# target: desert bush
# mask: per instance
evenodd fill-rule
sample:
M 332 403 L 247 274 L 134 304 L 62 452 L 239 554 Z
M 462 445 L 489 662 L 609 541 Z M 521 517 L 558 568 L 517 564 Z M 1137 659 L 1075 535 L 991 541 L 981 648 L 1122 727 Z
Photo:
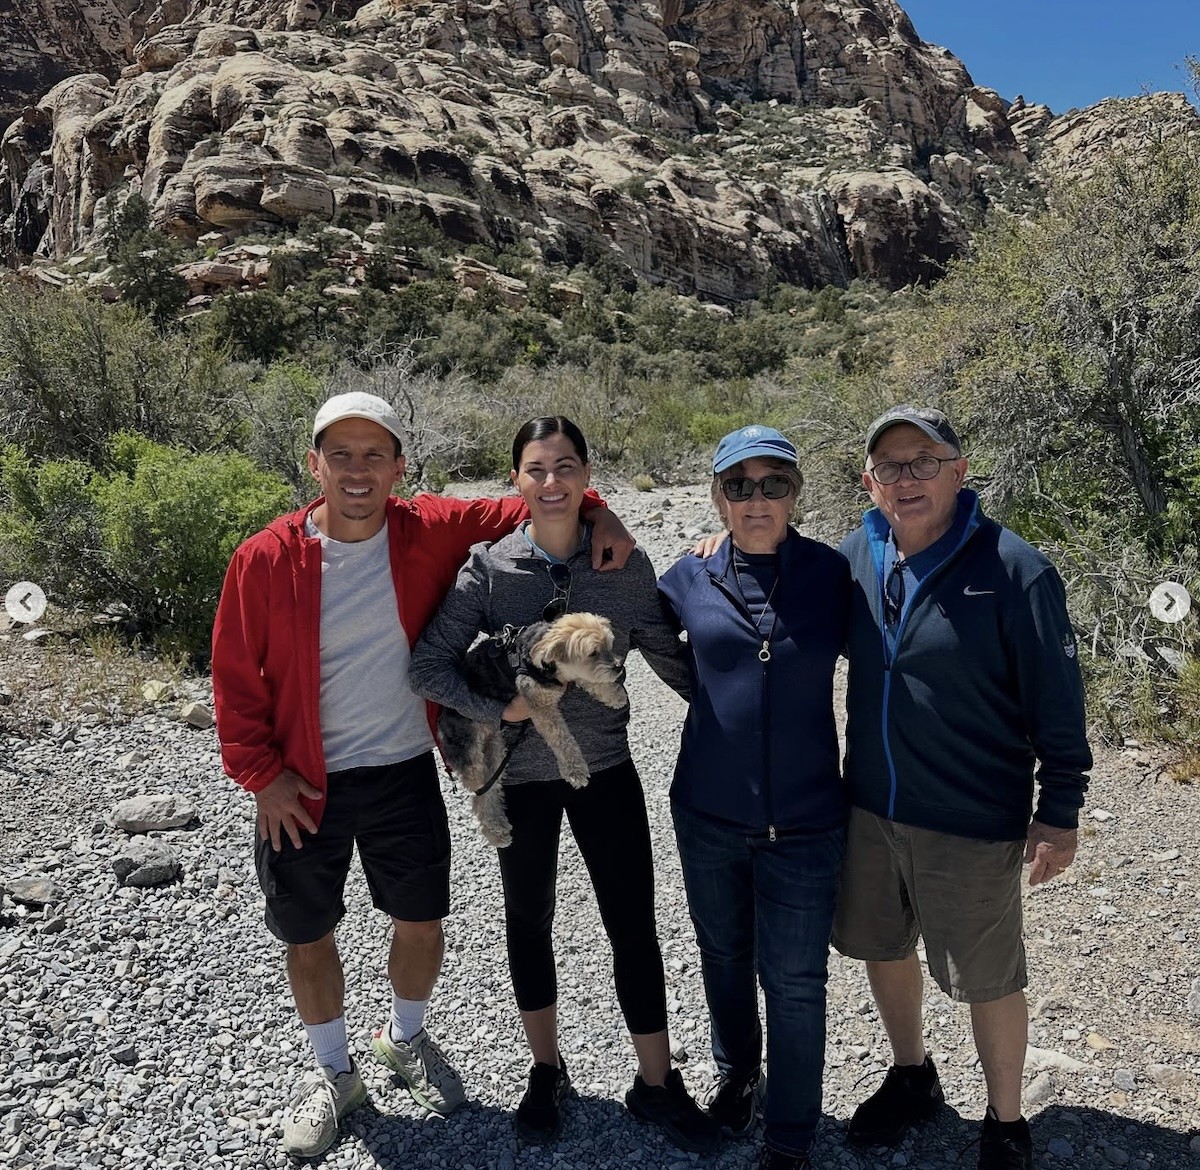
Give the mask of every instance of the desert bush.
M 230 361 L 209 334 L 187 340 L 161 334 L 147 317 L 128 305 L 106 306 L 93 299 L 71 292 L 31 292 L 11 284 L 0 287 L 0 429 L 6 440 L 26 449 L 32 457 L 80 459 L 99 468 L 106 463 L 109 436 L 120 430 L 136 430 L 151 438 L 193 450 L 210 449 L 221 444 L 238 423 L 231 399 L 246 373 Z
M 1161 627 L 1146 614 L 1145 597 L 1159 580 L 1175 579 L 1195 588 L 1200 560 L 1200 459 L 1200 143 L 1159 137 L 1141 158 L 1110 157 L 1089 178 L 1065 184 L 1054 193 L 1051 210 L 1033 221 L 1006 221 L 977 239 L 976 252 L 933 291 L 924 327 L 903 346 L 898 375 L 914 394 L 946 406 L 963 430 L 990 511 L 1049 552 L 1066 578 L 1072 615 L 1080 634 L 1095 709 L 1111 730 L 1178 726 L 1183 713 L 1176 704 L 1183 664 L 1198 654 L 1197 623 L 1193 617 L 1176 627 Z
M 77 460 L 33 461 L 25 450 L 9 446 L 0 457 L 0 561 L 7 575 L 37 579 L 58 604 L 99 609 L 116 606 L 127 617 L 127 628 L 169 651 L 181 651 L 203 660 L 224 573 L 236 544 L 286 509 L 292 500 L 288 485 L 237 453 L 195 454 L 181 448 L 158 444 L 140 435 L 121 433 L 111 439 L 107 471 L 99 471 Z

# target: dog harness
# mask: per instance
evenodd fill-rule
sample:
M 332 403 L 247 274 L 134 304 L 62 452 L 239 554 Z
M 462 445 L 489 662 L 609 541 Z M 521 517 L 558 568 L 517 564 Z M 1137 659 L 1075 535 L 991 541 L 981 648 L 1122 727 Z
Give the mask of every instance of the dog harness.
M 511 670 L 517 675 L 525 675 L 542 685 L 552 685 L 558 683 L 557 674 L 553 666 L 540 669 L 524 658 L 518 641 L 527 628 L 507 624 L 492 640 L 488 649 L 489 654 L 496 657 L 504 654 Z M 476 792 L 475 796 L 481 796 L 499 781 L 513 754 L 525 737 L 531 724 L 525 719 L 516 735 L 510 735 L 511 724 L 505 726 L 505 737 L 510 741 L 501 762 L 491 776 Z

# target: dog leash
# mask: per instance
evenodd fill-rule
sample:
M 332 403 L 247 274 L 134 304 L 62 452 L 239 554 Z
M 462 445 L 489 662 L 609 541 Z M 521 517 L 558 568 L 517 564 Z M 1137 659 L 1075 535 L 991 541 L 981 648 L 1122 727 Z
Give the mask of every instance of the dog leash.
M 525 720 L 522 724 L 519 732 L 513 739 L 498 767 L 487 781 L 473 795 L 481 796 L 488 792 L 500 778 L 513 754 L 524 738 L 530 725 L 529 720 Z

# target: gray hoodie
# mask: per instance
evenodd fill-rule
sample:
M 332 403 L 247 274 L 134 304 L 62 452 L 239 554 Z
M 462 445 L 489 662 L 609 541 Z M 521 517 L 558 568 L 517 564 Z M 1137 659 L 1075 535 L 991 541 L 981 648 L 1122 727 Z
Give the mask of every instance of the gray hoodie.
M 473 695 L 460 675 L 460 660 L 481 633 L 491 635 L 508 625 L 523 626 L 539 620 L 554 592 L 546 561 L 519 530 L 490 545 L 476 545 L 436 616 L 428 623 L 413 652 L 409 678 L 414 692 L 481 722 L 498 723 L 504 704 Z M 591 567 L 590 528 L 581 546 L 567 561 L 571 573 L 569 611 L 592 612 L 610 619 L 614 635 L 614 653 L 623 660 L 632 647 L 638 649 L 659 678 L 686 697 L 688 681 L 685 649 L 661 612 L 653 566 L 644 552 L 636 548 L 623 570 L 600 573 Z M 627 738 L 628 708 L 613 711 L 576 687 L 570 687 L 559 707 L 593 773 L 617 765 L 630 758 Z M 502 779 L 507 784 L 556 778 L 559 770 L 550 749 L 531 726 L 512 756 Z

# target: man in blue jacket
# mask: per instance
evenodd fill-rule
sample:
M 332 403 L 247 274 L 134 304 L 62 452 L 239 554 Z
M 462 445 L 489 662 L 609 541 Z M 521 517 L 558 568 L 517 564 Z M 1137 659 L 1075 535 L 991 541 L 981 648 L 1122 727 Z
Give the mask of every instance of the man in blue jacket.
M 982 513 L 975 493 L 963 487 L 967 466 L 957 434 L 942 411 L 905 405 L 886 412 L 867 430 L 864 486 L 875 505 L 842 544 L 853 578 L 848 647 L 850 666 L 845 773 L 853 806 L 833 940 L 839 952 L 863 960 L 895 1058 L 881 1088 L 859 1106 L 848 1126 L 851 1142 L 890 1146 L 942 1104 L 942 1090 L 922 1036 L 922 972 L 915 945 L 923 937 L 930 974 L 947 995 L 970 1006 L 974 1038 L 987 1085 L 988 1105 L 981 1132 L 979 1170 L 1028 1170 L 1033 1143 L 1019 1107 L 1028 1023 L 1020 882 L 1023 861 L 1033 886 L 1059 875 L 1075 858 L 1077 817 L 1091 764 L 1076 643 L 1060 578 L 1045 556 Z

